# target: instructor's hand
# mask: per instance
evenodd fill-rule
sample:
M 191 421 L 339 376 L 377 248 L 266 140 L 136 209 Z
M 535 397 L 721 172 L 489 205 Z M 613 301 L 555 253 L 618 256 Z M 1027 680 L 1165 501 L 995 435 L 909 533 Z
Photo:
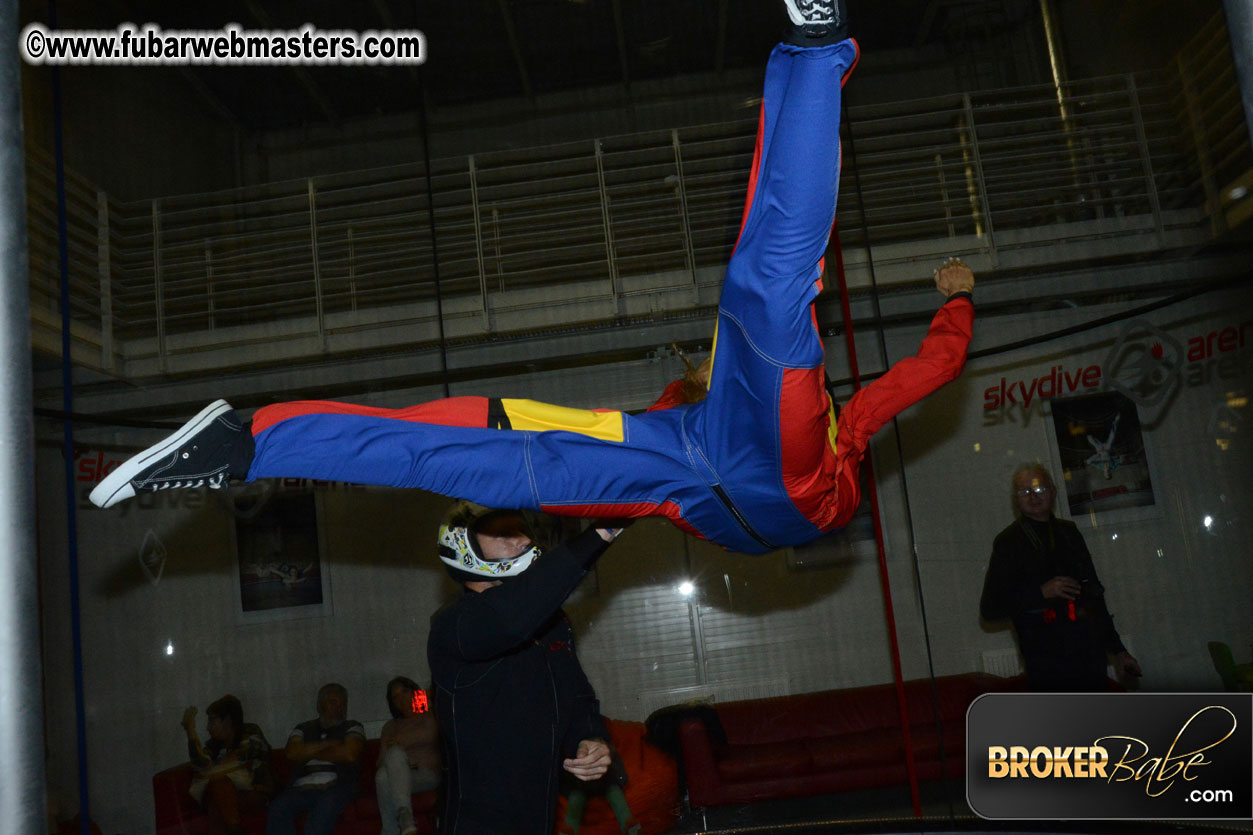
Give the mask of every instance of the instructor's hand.
M 1114 656 L 1114 665 L 1121 678 L 1133 677 L 1138 678 L 1143 675 L 1142 670 L 1137 660 L 1128 652 L 1124 650 Z
M 958 258 L 953 257 L 948 259 L 934 274 L 937 289 L 947 298 L 959 292 L 972 292 L 974 287 L 974 275 L 971 269 Z
M 1057 576 L 1040 585 L 1042 596 L 1046 599 L 1059 598 L 1074 600 L 1078 598 L 1082 590 L 1081 584 L 1073 578 L 1066 576 Z
M 625 528 L 630 526 L 634 522 L 634 518 L 614 518 L 612 519 L 597 519 L 592 522 L 592 526 L 594 527 L 601 538 L 608 542 L 613 542 L 622 532 Z
M 605 741 L 598 739 L 588 739 L 580 742 L 576 757 L 563 760 L 563 768 L 577 778 L 584 781 L 589 781 L 597 779 L 605 774 L 609 767 L 611 760 L 610 748 Z

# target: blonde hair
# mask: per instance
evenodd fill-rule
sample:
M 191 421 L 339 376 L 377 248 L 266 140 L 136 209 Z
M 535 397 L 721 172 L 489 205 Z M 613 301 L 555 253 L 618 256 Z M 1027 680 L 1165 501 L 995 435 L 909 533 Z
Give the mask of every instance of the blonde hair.
M 1048 487 L 1050 491 L 1056 494 L 1056 485 L 1049 470 L 1039 461 L 1025 462 L 1018 465 L 1012 473 L 1010 483 L 1010 494 L 1011 504 L 1016 515 L 1020 516 L 1021 512 L 1017 500 L 1017 483 L 1021 476 L 1030 473 L 1037 474 L 1042 482 Z
M 677 346 L 673 346 L 686 367 L 683 377 L 683 403 L 690 404 L 700 402 L 707 396 L 709 383 L 712 371 L 713 355 L 709 356 L 698 365 L 694 365 L 685 354 L 678 350 Z

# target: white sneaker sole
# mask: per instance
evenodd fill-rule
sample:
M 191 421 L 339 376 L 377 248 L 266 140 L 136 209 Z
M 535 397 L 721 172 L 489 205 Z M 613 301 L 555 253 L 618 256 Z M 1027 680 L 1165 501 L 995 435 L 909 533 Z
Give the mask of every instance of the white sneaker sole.
M 183 444 L 186 440 L 232 408 L 226 400 L 220 399 L 210 404 L 176 431 L 162 440 L 128 459 L 120 465 L 95 487 L 89 495 L 89 500 L 98 507 L 107 508 L 132 497 L 136 494 L 131 482 L 139 473 Z

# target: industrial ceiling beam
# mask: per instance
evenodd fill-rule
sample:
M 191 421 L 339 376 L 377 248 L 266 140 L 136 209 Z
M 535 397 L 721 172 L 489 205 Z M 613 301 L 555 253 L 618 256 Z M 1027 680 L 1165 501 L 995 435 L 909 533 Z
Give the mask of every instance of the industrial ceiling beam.
M 534 102 L 534 93 L 513 18 L 508 0 L 497 0 L 507 36 L 516 64 L 524 95 L 529 101 Z
M 313 79 L 307 70 L 302 65 L 287 65 L 288 70 L 295 78 L 310 100 L 318 109 L 326 120 L 332 122 L 339 122 L 339 117 L 330 100 Z M 277 28 L 273 23 L 268 14 L 256 0 L 245 0 L 245 4 L 249 12 L 263 29 L 273 29 Z
M 374 7 L 382 25 L 382 28 L 386 30 L 397 30 L 394 17 L 392 16 L 390 8 L 387 4 L 386 0 L 373 0 Z M 406 63 L 405 67 L 410 78 L 416 85 L 419 83 L 417 65 L 410 63 Z
M 729 17 L 727 0 L 719 0 L 718 7 L 716 42 L 715 49 L 715 72 L 719 74 L 723 72 L 725 65 L 726 41 Z
M 215 93 L 193 69 L 185 65 L 178 65 L 177 69 L 182 78 L 213 114 L 237 129 L 243 129 L 239 115 L 219 96 Z M 112 0 L 111 5 L 115 10 L 117 20 L 142 20 L 142 15 L 135 11 L 130 3 L 119 0 Z
M 928 4 L 920 18 L 917 32 L 914 41 L 914 47 L 918 48 L 924 45 L 929 37 L 937 14 L 940 6 L 941 0 L 931 0 Z
M 621 5 L 621 0 L 613 0 L 612 7 L 624 88 L 630 89 L 630 79 L 626 37 Z

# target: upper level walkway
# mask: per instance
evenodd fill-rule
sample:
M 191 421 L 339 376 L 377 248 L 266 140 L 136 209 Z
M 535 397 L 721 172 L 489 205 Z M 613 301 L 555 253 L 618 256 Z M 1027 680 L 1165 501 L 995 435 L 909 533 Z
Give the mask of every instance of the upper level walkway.
M 440 344 L 462 346 L 469 367 L 513 334 L 610 322 L 639 333 L 610 343 L 648 346 L 691 337 L 691 324 L 666 329 L 658 323 L 709 314 L 738 231 L 754 140 L 754 120 L 432 161 L 429 180 L 421 163 L 215 192 L 122 203 L 71 174 L 66 187 L 74 362 L 79 369 L 81 411 L 110 411 L 117 391 L 309 362 L 350 364 L 353 357 Z M 980 292 L 982 300 L 1082 291 L 1056 278 L 1077 265 L 1175 256 L 1200 250 L 1242 219 L 1230 188 L 1253 177 L 1253 160 L 1220 16 L 1173 63 L 1159 71 L 1041 86 L 962 94 L 852 108 L 844 130 L 844 168 L 837 217 L 851 291 L 867 287 L 870 260 L 881 288 L 921 288 L 939 259 L 958 253 L 984 275 L 1018 277 Z M 33 151 L 28 164 L 32 319 L 36 350 L 60 353 L 57 217 L 52 161 Z M 1163 282 L 1159 271 L 1113 277 L 1114 282 Z M 575 355 L 588 349 L 588 340 L 574 338 L 554 350 Z M 1050 285 L 1032 285 L 1031 275 L 1049 275 Z

